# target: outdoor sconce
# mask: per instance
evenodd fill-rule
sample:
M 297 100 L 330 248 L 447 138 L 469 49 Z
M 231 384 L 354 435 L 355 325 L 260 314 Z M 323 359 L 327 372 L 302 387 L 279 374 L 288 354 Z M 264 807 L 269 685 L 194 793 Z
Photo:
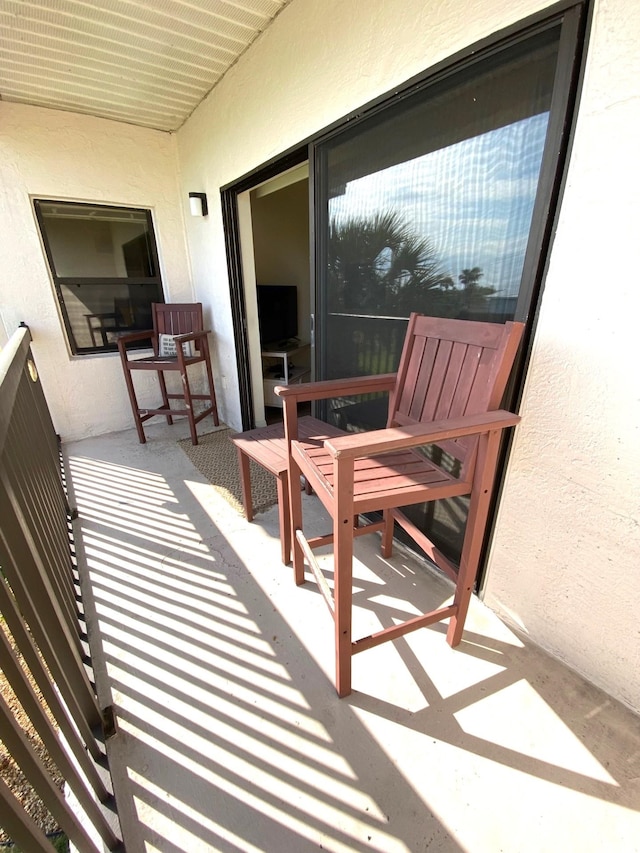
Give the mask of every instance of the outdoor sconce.
M 190 211 L 192 216 L 199 217 L 206 217 L 208 213 L 207 197 L 205 193 L 190 192 L 189 197 Z

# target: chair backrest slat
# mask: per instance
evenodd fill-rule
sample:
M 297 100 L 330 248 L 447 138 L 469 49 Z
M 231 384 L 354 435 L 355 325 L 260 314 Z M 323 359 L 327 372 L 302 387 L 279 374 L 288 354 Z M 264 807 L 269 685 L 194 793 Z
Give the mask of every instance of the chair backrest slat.
M 441 388 L 438 401 L 433 414 L 433 419 L 445 418 L 450 416 L 456 409 L 461 397 L 464 397 L 464 389 L 473 377 L 472 355 L 464 344 L 450 342 L 446 374 L 442 378 Z
M 201 303 L 153 303 L 154 330 L 159 334 L 168 334 L 173 335 L 184 334 L 203 330 L 203 315 Z
M 522 323 L 497 324 L 429 317 L 412 313 L 399 366 L 396 388 L 390 403 L 388 426 L 406 425 L 485 412 L 499 407 L 524 328 Z M 476 439 L 463 438 L 441 444 L 441 449 L 457 458 L 464 466 L 475 451 Z

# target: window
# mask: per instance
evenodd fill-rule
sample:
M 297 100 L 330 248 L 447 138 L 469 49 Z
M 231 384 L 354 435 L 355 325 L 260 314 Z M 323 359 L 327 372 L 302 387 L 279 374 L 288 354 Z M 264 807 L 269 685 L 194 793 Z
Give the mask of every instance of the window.
M 374 347 L 381 357 L 370 372 L 396 370 L 407 317 L 414 310 L 431 315 L 500 322 L 514 318 L 522 290 L 524 264 L 548 128 L 561 30 L 557 25 L 492 55 L 375 113 L 372 117 L 336 134 L 319 148 L 321 209 L 319 213 L 324 252 L 318 272 L 321 307 L 318 319 L 323 336 L 321 378 L 336 378 L 362 373 Z M 526 317 L 526 297 L 519 313 Z
M 316 378 L 323 379 L 396 371 L 409 312 L 482 321 L 528 320 L 540 281 L 547 213 L 560 169 L 561 131 L 569 125 L 565 113 L 571 103 L 569 66 L 578 59 L 580 9 L 576 8 L 516 34 L 484 51 L 475 51 L 456 65 L 371 109 L 362 116 L 333 130 L 316 145 L 315 225 L 316 245 Z M 467 500 L 458 498 L 404 508 L 407 514 L 451 560 L 458 563 L 468 509 Z M 325 402 L 319 416 L 352 431 L 383 427 L 387 416 L 386 395 L 339 399 Z
M 152 302 L 164 302 L 153 226 L 149 210 L 44 200 L 35 200 L 35 209 L 71 349 L 74 354 L 116 350 L 118 336 L 124 332 L 146 330 L 152 327 L 151 306 Z

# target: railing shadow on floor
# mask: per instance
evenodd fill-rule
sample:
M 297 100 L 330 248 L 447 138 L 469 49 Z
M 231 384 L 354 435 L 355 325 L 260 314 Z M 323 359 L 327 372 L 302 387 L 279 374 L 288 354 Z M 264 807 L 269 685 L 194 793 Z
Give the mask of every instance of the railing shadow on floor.
M 430 762 L 437 749 L 453 749 L 460 767 L 437 782 L 454 804 L 467 784 L 481 802 L 477 779 L 486 765 L 513 771 L 515 798 L 523 775 L 624 808 L 633 808 L 632 767 L 606 766 L 607 729 L 620 738 L 628 712 L 611 702 L 600 705 L 601 694 L 540 653 L 530 650 L 505 628 L 504 637 L 488 637 L 470 627 L 458 652 L 447 648 L 437 626 L 370 653 L 372 662 L 351 698 L 338 701 L 331 686 L 332 653 L 323 601 L 312 586 L 292 590 L 291 603 L 282 603 L 283 587 L 294 584 L 287 568 L 278 565 L 276 541 L 270 555 L 248 527 L 223 508 L 214 522 L 201 506 L 187 513 L 185 507 L 208 487 L 197 476 L 166 475 L 165 451 L 139 450 L 136 465 L 114 462 L 112 454 L 83 455 L 79 445 L 70 451 L 74 487 L 81 513 L 83 541 L 107 679 L 118 718 L 119 734 L 111 744 L 121 819 L 129 849 L 250 851 L 254 850 L 422 850 L 428 838 L 434 849 L 455 850 L 466 848 L 440 815 L 447 812 L 439 796 L 430 798 Z M 356 586 L 362 620 L 386 625 L 412 607 L 397 594 L 396 580 L 413 582 L 405 559 L 386 561 L 364 550 Z M 539 705 L 534 723 L 543 727 L 526 748 L 505 733 L 507 707 L 492 706 L 500 725 L 487 736 L 470 715 L 476 706 L 525 688 Z M 570 761 L 542 745 L 548 737 L 580 740 Z M 445 600 L 450 592 L 445 584 L 415 582 L 412 594 Z M 630 731 L 626 746 L 637 754 L 638 740 Z M 468 666 L 480 662 L 480 678 Z

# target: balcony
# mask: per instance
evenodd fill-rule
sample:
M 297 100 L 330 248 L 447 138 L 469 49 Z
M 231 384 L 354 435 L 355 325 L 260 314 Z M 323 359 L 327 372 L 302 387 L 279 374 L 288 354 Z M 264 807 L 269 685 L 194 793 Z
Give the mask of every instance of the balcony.
M 311 583 L 299 589 L 281 562 L 275 506 L 249 525 L 198 473 L 176 442 L 187 425 L 150 427 L 148 444 L 141 446 L 133 429 L 66 445 L 82 533 L 81 566 L 89 583 L 88 622 L 101 705 L 114 704 L 118 732 L 107 744 L 126 850 L 192 851 L 427 850 L 511 851 L 633 849 L 639 836 L 638 791 L 640 740 L 636 717 L 510 630 L 476 599 L 460 648 L 450 649 L 438 625 L 359 656 L 354 666 L 354 695 L 340 701 L 333 690 L 333 645 L 324 601 Z M 358 541 L 357 584 L 363 615 L 386 621 L 420 603 L 440 604 L 449 598 L 449 585 L 404 552 L 382 561 L 371 536 Z M 325 527 L 315 497 L 304 496 L 320 532 Z
M 97 742 L 86 741 L 103 777 L 105 763 L 110 771 L 105 801 L 120 825 L 111 832 L 90 801 L 91 821 L 84 821 L 79 804 L 69 822 L 79 850 L 119 849 L 118 832 L 127 851 L 447 851 L 634 850 L 639 834 L 640 735 L 635 715 L 515 633 L 475 598 L 461 645 L 452 651 L 439 624 L 359 655 L 354 666 L 354 694 L 340 701 L 333 688 L 333 648 L 324 599 L 312 583 L 298 588 L 281 560 L 276 506 L 262 513 L 252 525 L 198 472 L 177 442 L 189 432 L 185 421 L 172 426 L 150 425 L 146 445 L 140 445 L 134 429 L 63 445 L 69 504 L 80 512 L 74 527 L 75 556 L 97 705 L 77 679 L 66 705 L 85 703 L 87 720 L 108 707 L 113 726 L 104 743 L 107 762 Z M 64 563 L 54 518 L 66 515 L 44 463 L 58 454 L 50 429 L 42 450 L 30 439 L 26 411 L 37 425 L 46 421 L 38 377 L 28 349 L 28 331 L 16 333 L 15 357 L 2 360 L 4 399 L 16 401 L 11 419 L 3 411 L 2 538 L 3 571 L 17 597 L 21 580 L 9 563 L 31 569 L 31 543 L 13 562 L 17 474 L 31 471 L 31 505 L 38 504 L 37 480 L 48 494 L 42 541 L 57 539 L 50 558 L 44 548 L 41 562 Z M 357 619 L 375 628 L 448 601 L 450 584 L 401 547 L 390 561 L 380 557 L 374 536 L 358 539 L 355 572 Z M 33 632 L 41 649 L 58 642 L 44 602 L 31 582 L 26 601 L 40 601 Z M 319 535 L 329 523 L 315 496 L 304 495 L 305 509 Z M 68 604 L 65 575 L 50 576 L 63 595 L 48 597 L 54 611 Z M 6 720 L 0 732 L 18 759 L 21 748 Z M 10 624 L 9 584 L 2 582 L 2 612 Z M 73 823 L 103 826 L 78 832 Z M 81 754 L 89 778 L 96 771 Z M 71 684 L 71 670 L 57 680 Z

